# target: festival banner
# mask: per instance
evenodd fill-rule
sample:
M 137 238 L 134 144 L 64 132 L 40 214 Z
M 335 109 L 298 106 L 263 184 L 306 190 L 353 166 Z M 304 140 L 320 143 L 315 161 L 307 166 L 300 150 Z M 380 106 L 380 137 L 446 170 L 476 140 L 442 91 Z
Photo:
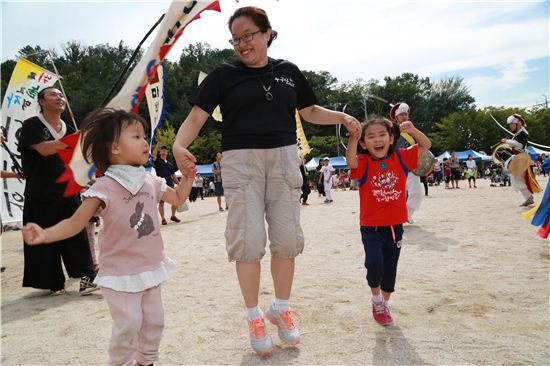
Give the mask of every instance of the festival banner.
M 180 37 L 187 26 L 193 21 L 200 18 L 200 14 L 206 10 L 212 10 L 221 11 L 218 1 L 186 1 L 184 2 L 175 0 L 170 5 L 161 24 L 156 36 L 144 56 L 136 66 L 118 94 L 108 103 L 108 107 L 119 108 L 137 113 L 137 109 L 145 93 L 146 86 L 154 76 L 156 70 L 165 58 L 172 47 Z
M 170 5 L 160 25 L 155 38 L 143 57 L 133 70 L 117 95 L 108 103 L 107 107 L 122 109 L 136 113 L 145 93 L 147 84 L 154 79 L 158 67 L 166 57 L 168 53 L 182 34 L 185 28 L 193 21 L 199 19 L 202 11 L 209 10 L 221 11 L 218 0 L 214 1 L 185 1 L 173 0 Z M 61 157 L 67 165 L 65 172 L 59 177 L 58 182 L 68 182 L 64 195 L 69 196 L 79 191 L 89 180 L 89 174 L 92 166 L 84 160 L 80 149 L 79 138 L 70 140 L 61 140 L 71 146 Z
M 37 95 L 39 91 L 56 83 L 58 79 L 57 75 L 20 57 L 11 76 L 2 104 L 2 120 L 1 124 L 4 136 L 6 140 L 1 153 L 2 164 L 1 170 L 16 172 L 14 158 L 21 166 L 21 156 L 17 150 L 18 144 L 18 138 L 23 121 L 39 113 L 39 105 L 37 99 Z M 24 202 L 24 193 L 25 181 L 18 179 L 2 179 L 0 192 L 1 196 L 1 216 L 3 224 L 21 222 Z M 7 153 L 6 146 L 12 154 Z
M 300 156 L 302 157 L 308 154 L 311 150 L 303 129 L 301 122 L 300 116 L 298 112 L 298 110 L 297 109 L 295 113 L 296 125 L 297 143 L 299 155 Z
M 161 124 L 165 113 L 164 92 L 164 64 L 161 64 L 155 72 L 156 76 L 152 78 L 147 86 L 145 96 L 146 94 L 147 104 L 149 112 L 151 128 L 151 136 L 150 145 L 153 144 L 154 137 L 156 134 L 156 130 Z

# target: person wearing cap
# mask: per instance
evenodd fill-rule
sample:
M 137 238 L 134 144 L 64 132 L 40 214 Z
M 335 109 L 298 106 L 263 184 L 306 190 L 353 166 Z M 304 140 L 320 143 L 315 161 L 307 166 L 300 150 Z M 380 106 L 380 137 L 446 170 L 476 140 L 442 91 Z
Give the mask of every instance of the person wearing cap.
M 408 212 L 408 221 L 410 225 L 414 222 L 413 217 L 414 212 L 418 211 L 420 206 L 423 194 L 423 190 L 420 178 L 411 171 L 408 172 L 406 184 L 407 196 L 406 204 Z M 390 111 L 390 116 L 392 120 L 396 121 L 398 125 L 409 120 L 410 107 L 406 103 L 401 102 L 394 104 Z M 407 148 L 415 144 L 417 142 L 408 133 L 400 133 L 400 137 L 396 139 L 394 144 L 395 148 Z
M 325 157 L 323 160 L 323 166 L 320 171 L 321 173 L 320 178 L 322 181 L 325 193 L 326 198 L 323 203 L 332 203 L 333 201 L 331 194 L 332 184 L 332 176 L 334 173 L 334 169 L 330 162 L 329 158 Z
M 513 155 L 504 163 L 504 169 L 510 173 L 511 177 L 511 186 L 522 194 L 524 201 L 519 207 L 524 207 L 534 204 L 533 194 L 542 191 L 539 186 L 530 167 L 531 163 L 530 155 L 524 151 L 528 141 L 528 133 L 525 121 L 521 115 L 517 114 L 513 114 L 507 118 L 507 124 L 514 135 L 511 139 L 502 138 L 500 143 L 505 143 L 511 146 Z
M 157 176 L 165 179 L 166 184 L 173 189 L 175 184 L 179 184 L 179 181 L 175 174 L 176 170 L 174 165 L 168 161 L 168 147 L 164 145 L 159 148 L 160 143 L 158 140 L 152 152 L 153 161 Z M 165 218 L 164 201 L 160 200 L 158 208 L 161 218 L 161 225 L 167 225 L 167 221 Z M 176 215 L 177 206 L 171 205 L 171 213 L 170 220 L 178 224 L 181 220 Z

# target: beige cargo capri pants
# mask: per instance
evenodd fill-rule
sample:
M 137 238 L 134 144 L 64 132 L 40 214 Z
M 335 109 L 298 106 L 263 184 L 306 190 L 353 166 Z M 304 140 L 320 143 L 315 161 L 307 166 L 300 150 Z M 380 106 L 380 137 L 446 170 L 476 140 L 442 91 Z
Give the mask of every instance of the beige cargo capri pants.
M 283 259 L 293 259 L 304 250 L 304 238 L 300 223 L 300 212 L 299 199 L 303 182 L 299 167 L 299 161 L 296 144 L 283 147 L 268 149 L 241 149 L 224 151 L 222 163 L 222 180 L 227 203 L 229 208 L 225 235 L 229 261 L 239 261 L 247 263 L 259 262 L 265 254 L 266 239 L 265 221 L 267 221 L 271 255 Z

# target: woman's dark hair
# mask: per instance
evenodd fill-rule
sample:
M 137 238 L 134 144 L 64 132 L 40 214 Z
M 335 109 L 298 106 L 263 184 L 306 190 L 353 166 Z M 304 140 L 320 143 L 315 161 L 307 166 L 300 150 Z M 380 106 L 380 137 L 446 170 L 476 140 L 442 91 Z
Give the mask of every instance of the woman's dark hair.
M 371 126 L 376 125 L 380 125 L 384 126 L 390 137 L 394 136 L 394 143 L 389 147 L 388 154 L 394 153 L 394 146 L 397 139 L 400 133 L 398 125 L 385 118 L 379 117 L 375 117 L 365 121 L 361 125 L 361 136 L 359 141 L 363 141 L 365 136 L 366 130 Z M 363 149 L 359 144 L 358 151 L 363 152 L 370 155 L 367 149 Z
M 277 31 L 273 30 L 266 12 L 262 9 L 254 6 L 248 6 L 236 9 L 232 16 L 229 19 L 228 24 L 230 32 L 233 23 L 237 18 L 242 17 L 248 17 L 259 29 L 263 33 L 267 32 L 268 29 L 272 29 L 272 34 L 267 44 L 268 48 L 277 37 Z
M 82 152 L 86 162 L 95 164 L 98 170 L 105 171 L 111 164 L 109 159 L 113 143 L 117 142 L 124 127 L 129 124 L 138 123 L 142 124 L 145 131 L 147 131 L 147 123 L 144 118 L 134 113 L 127 112 L 123 110 L 110 108 L 99 108 L 89 113 L 84 120 L 80 128 Z

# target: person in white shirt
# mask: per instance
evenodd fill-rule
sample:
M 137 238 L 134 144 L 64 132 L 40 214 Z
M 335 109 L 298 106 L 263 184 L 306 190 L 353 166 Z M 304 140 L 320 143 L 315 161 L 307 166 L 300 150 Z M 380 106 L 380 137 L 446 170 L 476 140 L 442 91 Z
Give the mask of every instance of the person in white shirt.
M 466 173 L 466 177 L 468 180 L 469 188 L 472 188 L 472 180 L 473 182 L 473 188 L 477 188 L 476 184 L 477 172 L 477 166 L 475 160 L 473 160 L 473 158 L 472 154 L 468 154 L 468 158 L 466 161 L 466 169 L 467 167 Z
M 330 162 L 329 158 L 325 157 L 323 160 L 323 166 L 321 169 L 321 176 L 322 182 L 324 186 L 326 198 L 323 203 L 332 203 L 333 201 L 331 194 L 332 186 L 332 178 L 331 178 L 334 173 L 334 169 Z

